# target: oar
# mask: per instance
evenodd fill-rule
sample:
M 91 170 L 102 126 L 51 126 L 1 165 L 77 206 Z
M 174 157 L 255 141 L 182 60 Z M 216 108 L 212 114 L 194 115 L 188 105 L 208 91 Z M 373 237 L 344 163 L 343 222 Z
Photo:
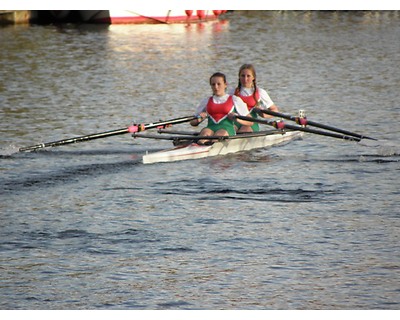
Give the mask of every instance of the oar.
M 342 129 L 323 124 L 309 120 L 306 118 L 302 117 L 298 117 L 281 113 L 272 111 L 267 109 L 268 110 L 260 110 L 260 112 L 270 115 L 290 120 L 295 122 L 300 125 L 304 126 L 309 125 L 328 130 L 344 134 L 350 136 L 356 137 L 360 139 L 364 139 L 377 140 L 377 139 L 362 135 Z
M 26 147 L 19 148 L 19 152 L 30 151 L 42 148 L 59 146 L 69 144 L 92 140 L 102 138 L 118 135 L 129 133 L 133 133 L 155 128 L 166 127 L 164 126 L 188 122 L 196 118 L 196 116 L 188 116 L 186 117 L 178 118 L 169 120 L 146 124 L 135 124 L 126 128 L 123 128 L 115 130 L 98 133 L 82 136 L 65 139 L 56 141 L 38 144 Z
M 221 141 L 224 140 L 241 139 L 245 138 L 265 136 L 275 134 L 281 134 L 281 131 L 275 130 L 262 131 L 256 132 L 242 133 L 232 136 L 208 136 L 204 135 L 200 136 L 197 132 L 193 133 L 189 133 L 169 131 L 159 131 L 160 134 L 154 135 L 143 133 L 134 133 L 132 136 L 135 138 L 143 138 L 165 140 L 191 140 L 196 141 L 204 139 L 215 140 Z
M 269 125 L 281 130 L 286 129 L 301 131 L 320 135 L 332 137 L 340 139 L 348 140 L 353 141 L 359 141 L 362 139 L 355 137 L 346 135 L 342 135 L 334 133 L 327 132 L 319 130 L 312 129 L 304 127 L 291 125 L 287 124 L 282 121 L 272 121 L 263 119 L 244 116 L 237 115 L 236 118 L 248 121 L 261 123 Z

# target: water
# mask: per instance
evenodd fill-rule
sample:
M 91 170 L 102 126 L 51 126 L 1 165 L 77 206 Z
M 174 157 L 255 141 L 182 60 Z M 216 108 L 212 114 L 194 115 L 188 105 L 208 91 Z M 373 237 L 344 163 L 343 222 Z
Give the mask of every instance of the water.
M 400 309 L 400 219 L 399 106 L 400 66 L 399 12 L 231 12 L 225 21 L 193 25 L 110 26 L 66 25 L 3 27 L 0 31 L 1 172 L 0 305 L 2 309 L 382 309 Z M 292 114 L 303 108 L 310 119 L 378 138 L 379 142 L 364 140 L 360 144 L 313 135 L 275 148 L 201 160 L 149 165 L 139 163 L 142 153 L 168 147 L 167 141 L 133 140 L 128 134 L 27 153 L 17 153 L 19 147 L 122 128 L 133 122 L 148 122 L 191 115 L 199 101 L 210 92 L 207 79 L 215 71 L 226 72 L 230 86 L 236 85 L 238 66 L 248 62 L 255 63 L 259 86 L 266 88 L 282 111 Z M 188 124 L 180 124 L 175 129 L 188 129 Z

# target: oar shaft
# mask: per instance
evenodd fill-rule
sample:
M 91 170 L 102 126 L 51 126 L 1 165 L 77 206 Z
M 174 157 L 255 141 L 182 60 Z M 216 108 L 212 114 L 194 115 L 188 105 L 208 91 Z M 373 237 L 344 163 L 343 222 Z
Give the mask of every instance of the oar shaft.
M 213 140 L 227 140 L 248 138 L 255 137 L 265 136 L 275 134 L 282 134 L 282 132 L 278 130 L 272 130 L 255 132 L 249 133 L 242 133 L 232 136 L 218 136 L 214 135 L 210 136 L 204 135 L 201 136 L 197 133 L 190 134 L 186 133 L 170 131 L 166 131 L 160 132 L 163 134 L 152 135 L 144 133 L 134 133 L 132 136 L 135 138 L 146 138 L 150 139 L 171 140 L 191 140 L 195 141 L 204 139 Z M 173 134 L 179 134 L 174 136 Z M 168 134 L 170 135 L 163 135 Z
M 352 136 L 344 135 L 318 130 L 313 129 L 309 128 L 296 126 L 292 125 L 285 124 L 284 127 L 284 128 L 306 132 L 321 135 L 336 138 L 340 139 L 353 141 L 357 141 L 357 142 L 361 140 L 360 138 Z
M 197 118 L 196 116 L 186 116 L 188 117 L 183 117 L 170 120 L 156 122 L 154 123 L 145 124 L 144 127 L 145 130 L 154 128 L 165 127 L 163 126 L 178 124 L 188 122 Z
M 277 112 L 272 111 L 267 109 L 268 110 L 259 110 L 262 112 L 266 114 L 290 120 L 302 125 L 306 126 L 307 125 L 314 126 L 319 128 L 336 132 L 351 136 L 356 137 L 360 139 L 365 139 L 378 140 L 374 138 L 373 138 L 346 130 L 323 124 L 310 120 L 306 118 L 302 118 Z
M 117 135 L 128 133 L 128 128 L 121 128 L 123 129 L 119 129 L 100 133 L 98 133 L 82 136 L 70 138 L 56 141 L 33 145 L 34 146 L 23 147 L 19 149 L 20 152 L 27 151 L 31 151 L 42 148 L 59 146 L 69 144 L 81 142 L 91 140 L 107 137 Z
M 236 118 L 248 121 L 256 122 L 272 126 L 278 129 L 282 130 L 286 128 L 287 129 L 301 131 L 315 134 L 327 136 L 336 138 L 341 139 L 355 141 L 360 141 L 361 139 L 360 138 L 344 135 L 337 134 L 308 128 L 299 126 L 291 125 L 287 124 L 282 121 L 273 121 L 257 118 L 255 118 L 237 115 Z
M 120 129 L 98 133 L 82 136 L 65 139 L 56 141 L 38 144 L 26 147 L 19 148 L 19 152 L 30 151 L 42 148 L 59 146 L 69 144 L 81 142 L 86 141 L 118 135 L 129 133 L 137 132 L 145 130 L 154 128 L 163 127 L 167 125 L 177 124 L 181 123 L 188 122 L 196 118 L 195 116 L 188 116 L 169 120 L 146 124 L 135 125 Z

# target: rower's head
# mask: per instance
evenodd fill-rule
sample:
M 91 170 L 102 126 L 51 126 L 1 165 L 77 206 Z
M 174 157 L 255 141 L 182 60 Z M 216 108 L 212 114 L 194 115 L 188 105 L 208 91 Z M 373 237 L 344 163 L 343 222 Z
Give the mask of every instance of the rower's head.
M 219 72 L 215 72 L 210 78 L 209 82 L 214 95 L 221 96 L 222 96 L 226 93 L 227 83 L 225 74 Z
M 254 66 L 251 64 L 244 64 L 240 67 L 239 71 L 238 76 L 239 77 L 238 88 L 242 88 L 243 87 L 247 88 L 256 87 L 256 72 Z

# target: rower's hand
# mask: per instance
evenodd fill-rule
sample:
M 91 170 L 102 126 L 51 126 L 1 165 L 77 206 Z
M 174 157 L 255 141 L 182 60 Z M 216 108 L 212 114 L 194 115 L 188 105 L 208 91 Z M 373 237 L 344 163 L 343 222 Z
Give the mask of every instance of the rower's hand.
M 236 116 L 239 114 L 235 113 L 231 112 L 233 113 L 229 113 L 227 117 L 228 117 L 229 120 L 234 121 L 236 120 Z
M 199 115 L 199 117 L 200 115 L 203 120 L 207 118 L 208 115 L 207 112 L 201 112 Z
M 198 123 L 199 124 L 206 119 L 208 115 L 207 114 L 206 112 L 201 112 L 201 113 L 197 115 L 197 119 Z
M 208 117 L 206 116 L 208 116 L 206 112 L 202 112 L 200 113 L 196 115 L 195 115 L 196 117 L 197 118 L 191 121 L 190 122 L 191 125 L 193 126 L 197 126 L 203 121 Z
M 254 110 L 258 115 L 262 115 L 261 109 L 262 110 L 266 110 L 264 108 L 259 105 L 255 105 L 257 106 L 254 106 L 252 110 Z

